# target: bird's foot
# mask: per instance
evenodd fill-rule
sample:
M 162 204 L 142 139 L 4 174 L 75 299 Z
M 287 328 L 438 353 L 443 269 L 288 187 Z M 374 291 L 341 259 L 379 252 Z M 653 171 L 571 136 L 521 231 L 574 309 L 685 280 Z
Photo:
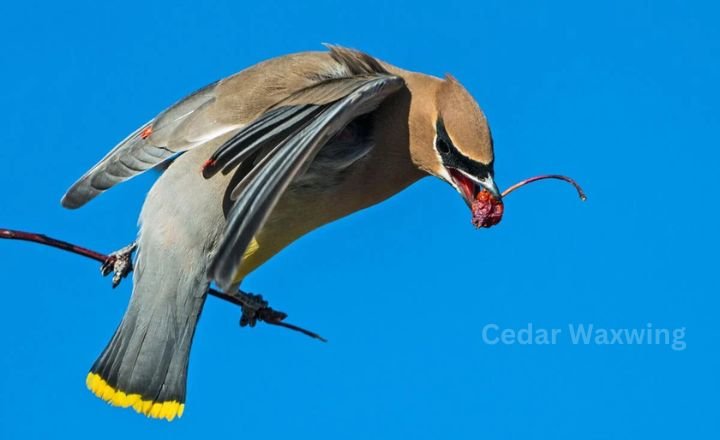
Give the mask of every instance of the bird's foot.
M 243 327 L 247 326 L 254 327 L 258 321 L 271 322 L 278 322 L 282 321 L 287 317 L 286 313 L 272 309 L 267 301 L 260 295 L 250 293 L 241 291 L 238 291 L 237 296 L 242 304 L 242 314 L 240 320 L 240 326 Z
M 133 269 L 132 260 L 132 255 L 137 248 L 137 243 L 134 242 L 129 245 L 119 250 L 108 255 L 108 257 L 102 265 L 100 270 L 103 277 L 113 272 L 112 283 L 112 287 L 114 288 L 118 286 L 121 280 L 127 276 Z
M 270 307 L 269 303 L 260 295 L 250 293 L 239 290 L 231 294 L 211 290 L 215 295 L 223 297 L 236 304 L 240 305 L 242 312 L 240 323 L 240 327 L 254 327 L 259 322 L 264 322 L 268 324 L 282 327 L 305 334 L 305 335 L 323 342 L 327 342 L 327 340 L 318 334 L 290 323 L 284 322 L 288 315 L 284 312 L 278 311 Z

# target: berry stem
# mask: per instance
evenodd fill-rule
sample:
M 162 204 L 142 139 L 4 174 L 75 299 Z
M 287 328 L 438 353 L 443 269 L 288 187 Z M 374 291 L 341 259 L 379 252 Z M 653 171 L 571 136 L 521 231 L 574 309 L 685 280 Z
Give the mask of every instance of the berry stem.
M 542 175 L 529 178 L 521 181 L 509 187 L 502 192 L 502 197 L 505 197 L 514 191 L 526 185 L 540 180 L 549 179 L 555 179 L 562 180 L 571 184 L 575 187 L 579 197 L 582 201 L 586 201 L 587 197 L 582 188 L 575 180 L 567 176 L 561 175 L 552 174 L 548 175 Z

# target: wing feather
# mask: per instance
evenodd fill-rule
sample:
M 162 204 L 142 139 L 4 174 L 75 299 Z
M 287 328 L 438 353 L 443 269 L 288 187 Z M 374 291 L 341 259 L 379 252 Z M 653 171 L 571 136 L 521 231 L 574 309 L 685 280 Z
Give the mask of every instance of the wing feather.
M 302 125 L 317 115 L 319 107 L 311 105 L 302 105 L 277 108 L 268 112 L 227 141 L 211 156 L 203 171 L 205 177 L 212 177 L 220 168 L 227 172 L 250 156 L 269 145 L 277 145 L 278 140 L 286 136 L 297 127 Z
M 240 163 L 233 158 L 233 153 L 247 157 L 250 149 L 256 151 L 258 142 L 243 143 L 245 131 L 254 133 L 256 123 L 270 130 L 259 138 L 271 139 L 277 143 L 248 173 L 232 191 L 231 196 L 236 200 L 228 215 L 228 222 L 209 269 L 209 276 L 223 289 L 227 290 L 231 287 L 244 252 L 254 236 L 261 228 L 289 184 L 308 167 L 319 150 L 335 135 L 354 119 L 373 110 L 387 97 L 403 87 L 404 82 L 401 78 L 387 74 L 376 74 L 359 80 L 355 77 L 348 79 L 353 86 L 341 85 L 342 90 L 350 90 L 346 95 L 336 101 L 320 105 L 302 104 L 274 109 L 238 133 L 234 143 L 221 146 L 214 158 L 214 170 Z M 326 96 L 328 92 L 319 86 L 313 86 L 320 96 Z M 326 85 L 336 91 L 339 79 Z M 308 101 L 312 97 L 305 92 L 301 91 Z M 291 120 L 296 120 L 295 124 L 286 125 Z M 266 148 L 269 141 L 262 143 Z M 297 117 L 283 117 L 289 114 Z
M 216 101 L 214 91 L 217 83 L 213 83 L 185 98 L 139 128 L 122 141 L 76 182 L 65 194 L 61 203 L 66 208 L 79 208 L 102 192 L 117 184 L 158 165 L 164 161 L 203 142 L 208 139 L 238 128 L 233 126 L 216 127 L 214 131 L 204 123 L 203 116 L 208 108 Z
M 136 130 L 121 142 L 87 172 L 67 191 L 62 200 L 62 205 L 67 208 L 78 208 L 109 188 L 136 175 L 165 163 L 176 155 L 201 144 L 239 130 L 246 121 L 239 122 L 236 117 L 223 117 L 228 114 L 233 115 L 233 107 L 225 108 L 232 100 L 222 94 L 234 96 L 233 92 L 222 88 L 227 84 L 233 84 L 233 77 L 206 86 L 175 104 Z M 336 46 L 327 45 L 330 57 L 337 63 L 337 68 L 319 67 L 317 72 L 307 71 L 318 76 L 318 85 L 309 87 L 296 94 L 292 88 L 288 89 L 291 98 L 275 103 L 274 108 L 296 106 L 300 104 L 321 105 L 336 101 L 349 93 L 356 84 L 374 75 L 390 75 L 380 62 L 361 52 Z M 277 143 L 277 138 L 290 133 L 258 125 L 256 135 L 263 133 L 273 134 L 256 144 L 256 150 L 248 149 L 248 155 L 235 156 L 237 149 L 230 149 L 236 159 L 230 166 L 236 164 L 266 144 Z M 249 138 L 235 139 L 237 145 L 247 145 Z M 300 120 L 288 121 L 288 127 L 300 124 Z M 277 125 L 278 121 L 270 118 L 268 122 Z M 253 133 L 246 132 L 245 137 Z

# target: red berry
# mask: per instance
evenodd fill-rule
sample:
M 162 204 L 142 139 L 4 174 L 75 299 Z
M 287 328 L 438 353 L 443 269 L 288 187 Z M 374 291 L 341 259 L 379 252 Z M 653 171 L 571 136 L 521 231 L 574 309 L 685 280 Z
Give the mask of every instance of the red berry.
M 472 224 L 479 228 L 488 228 L 497 224 L 501 221 L 504 208 L 502 201 L 495 199 L 487 190 L 481 190 L 476 196 L 471 206 L 472 214 Z

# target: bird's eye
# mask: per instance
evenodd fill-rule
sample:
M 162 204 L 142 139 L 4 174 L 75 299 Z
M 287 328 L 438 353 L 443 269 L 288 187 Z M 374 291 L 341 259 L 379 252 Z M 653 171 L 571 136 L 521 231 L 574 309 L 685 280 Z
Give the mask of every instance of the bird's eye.
M 439 137 L 438 138 L 436 142 L 436 147 L 438 151 L 442 154 L 446 154 L 450 152 L 450 148 L 447 142 L 443 139 Z

